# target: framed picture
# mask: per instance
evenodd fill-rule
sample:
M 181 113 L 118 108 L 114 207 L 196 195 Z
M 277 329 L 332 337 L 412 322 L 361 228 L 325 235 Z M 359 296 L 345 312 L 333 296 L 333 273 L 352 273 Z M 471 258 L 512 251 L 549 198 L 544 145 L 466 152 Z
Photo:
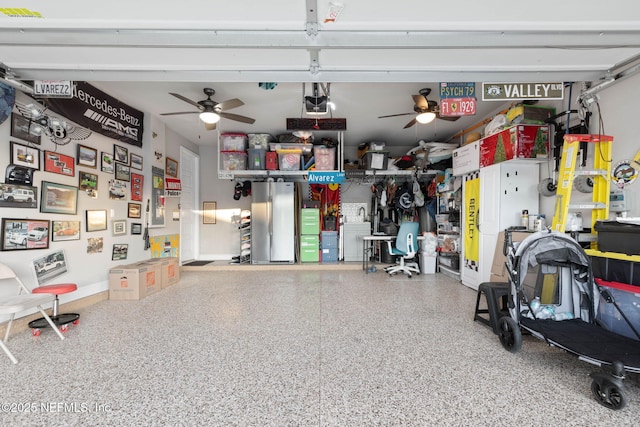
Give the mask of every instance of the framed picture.
M 89 232 L 107 230 L 107 210 L 86 210 L 86 231 Z
M 87 241 L 87 254 L 91 254 L 102 253 L 103 251 L 103 243 L 104 245 L 103 237 L 99 237 L 95 238 L 88 238 Z
M 93 197 L 97 197 L 98 181 L 98 175 L 84 171 L 79 171 L 79 190 L 86 191 L 89 195 Z
M 22 166 L 8 165 L 5 172 L 5 183 L 20 184 L 29 186 L 33 184 L 33 177 L 34 169 L 27 168 Z
M 2 218 L 2 245 L 1 249 L 4 251 L 36 249 L 47 249 L 49 246 L 49 234 L 50 220 L 20 219 L 14 219 Z
M 68 269 L 65 255 L 63 250 L 57 250 L 57 251 L 35 259 L 33 260 L 33 264 L 36 274 L 38 284 L 41 285 L 68 272 Z
M 112 254 L 112 260 L 123 260 L 127 259 L 128 245 L 129 244 L 115 244 L 113 245 Z
M 129 163 L 129 156 L 128 149 L 124 147 L 114 144 L 114 149 L 113 156 L 115 161 L 128 165 Z
M 142 223 L 131 223 L 131 234 L 134 235 L 141 235 L 142 233 Z
M 113 174 L 114 172 L 114 159 L 112 154 L 111 153 L 101 152 L 101 171 L 107 173 Z
M 52 227 L 51 240 L 54 242 L 61 241 L 80 240 L 80 221 L 68 221 L 52 220 Z
M 178 169 L 179 163 L 175 160 L 168 157 L 166 158 L 165 173 L 166 175 L 174 177 L 178 177 Z
M 80 165 L 92 168 L 97 168 L 97 150 L 93 148 L 85 146 L 79 143 L 77 146 L 77 157 L 76 155 L 77 164 Z
M 10 132 L 11 136 L 35 144 L 41 144 L 41 135 L 34 133 L 34 130 L 30 128 L 31 120 L 19 114 L 12 113 L 11 118 L 11 130 Z
M 70 176 L 75 176 L 75 161 L 74 157 L 65 155 L 55 152 L 45 151 L 44 156 L 44 170 L 47 172 L 51 172 L 63 175 Z
M 126 220 L 114 220 L 112 223 L 112 233 L 114 236 L 119 235 L 125 235 L 126 233 Z
M 0 207 L 17 208 L 37 208 L 37 187 L 25 185 L 4 183 L 6 184 L 0 184 Z
M 39 149 L 11 141 L 10 148 L 11 151 L 10 156 L 12 164 L 36 170 L 40 170 L 40 151 Z
M 216 202 L 203 202 L 203 224 L 216 224 Z
M 115 162 L 115 177 L 117 180 L 126 181 L 130 181 L 130 166 L 117 162 Z
M 130 165 L 132 169 L 141 170 L 143 170 L 143 157 L 134 153 L 130 153 Z
M 42 181 L 41 202 L 40 211 L 44 213 L 76 214 L 78 189 L 77 187 L 70 186 L 62 184 L 45 181 Z
M 144 176 L 140 174 L 131 173 L 131 200 L 141 202 L 142 200 L 143 194 Z
M 139 203 L 128 203 L 128 218 L 134 218 L 138 219 L 141 218 L 141 204 Z

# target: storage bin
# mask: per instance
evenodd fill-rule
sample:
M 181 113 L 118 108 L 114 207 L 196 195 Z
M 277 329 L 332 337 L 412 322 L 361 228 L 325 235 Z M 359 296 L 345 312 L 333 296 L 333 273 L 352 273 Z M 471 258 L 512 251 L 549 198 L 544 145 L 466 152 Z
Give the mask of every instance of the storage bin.
M 269 147 L 271 151 L 288 150 L 299 150 L 302 154 L 306 155 L 311 154 L 313 146 L 312 144 L 288 143 L 282 143 L 278 142 L 276 143 L 269 143 Z
M 629 255 L 640 255 L 640 226 L 632 224 L 627 224 L 614 221 L 597 221 L 593 228 L 597 231 L 598 243 L 598 248 L 600 251 L 621 253 Z
M 242 151 L 221 151 L 222 160 L 223 164 L 223 170 L 246 170 L 246 162 L 247 156 L 246 152 Z
M 248 144 L 249 148 L 259 149 L 263 149 L 265 150 L 269 149 L 269 143 L 274 141 L 273 135 L 266 133 L 248 133 Z
M 247 134 L 241 133 L 221 133 L 220 137 L 221 141 L 221 147 L 222 151 L 245 151 L 247 148 L 247 142 L 248 138 Z
M 278 157 L 279 161 L 279 169 L 283 171 L 296 171 L 301 169 L 301 157 L 302 151 L 295 149 L 287 149 L 285 150 L 277 150 Z
M 316 170 L 335 170 L 335 147 L 316 146 L 315 145 L 313 149 L 315 161 L 315 166 Z
M 387 170 L 389 151 L 376 151 L 368 150 L 362 158 L 362 162 L 365 169 L 372 170 Z
M 278 153 L 269 151 L 270 152 L 266 152 L 265 156 L 266 164 L 266 169 L 269 170 L 277 170 L 278 168 L 278 163 L 277 154 Z
M 266 166 L 266 149 L 250 148 L 247 151 L 247 165 L 249 170 L 265 170 Z

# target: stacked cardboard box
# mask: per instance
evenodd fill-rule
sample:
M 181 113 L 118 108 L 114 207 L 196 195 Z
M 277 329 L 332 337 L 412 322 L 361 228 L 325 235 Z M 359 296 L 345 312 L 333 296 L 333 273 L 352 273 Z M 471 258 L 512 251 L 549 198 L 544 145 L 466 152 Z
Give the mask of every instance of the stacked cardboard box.
M 109 270 L 109 298 L 112 300 L 139 300 L 160 290 L 161 288 L 161 266 L 157 264 L 141 262 L 133 264 L 116 266 Z

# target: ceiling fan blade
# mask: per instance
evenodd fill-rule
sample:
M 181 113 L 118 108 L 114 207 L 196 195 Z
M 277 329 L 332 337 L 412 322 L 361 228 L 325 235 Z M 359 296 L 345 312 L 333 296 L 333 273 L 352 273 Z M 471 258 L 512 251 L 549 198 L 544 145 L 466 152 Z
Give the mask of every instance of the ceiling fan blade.
M 422 95 L 412 95 L 415 105 L 422 109 L 429 109 L 429 105 L 427 99 Z
M 228 110 L 239 107 L 245 104 L 244 103 L 244 102 L 239 99 L 235 98 L 233 99 L 227 100 L 220 103 L 217 105 L 223 110 Z
M 380 116 L 377 118 L 397 117 L 396 116 L 412 115 L 416 113 L 415 112 L 412 112 L 408 113 L 404 113 L 388 115 Z
M 215 130 L 216 128 L 216 123 L 210 123 L 212 124 L 206 123 L 205 122 L 205 126 L 206 130 Z
M 404 129 L 408 128 L 416 124 L 417 122 L 417 120 L 415 118 L 413 119 L 404 126 Z
M 165 116 L 171 115 L 175 115 L 194 114 L 198 114 L 201 112 L 199 111 L 188 111 L 184 112 L 180 112 L 164 113 L 159 114 Z
M 219 114 L 221 117 L 245 123 L 252 124 L 255 122 L 255 119 L 231 113 L 221 112 Z
M 179 94 L 175 93 L 170 93 L 170 95 L 171 95 L 190 104 L 194 106 L 200 110 L 202 110 L 203 107 L 196 102 L 189 99 Z

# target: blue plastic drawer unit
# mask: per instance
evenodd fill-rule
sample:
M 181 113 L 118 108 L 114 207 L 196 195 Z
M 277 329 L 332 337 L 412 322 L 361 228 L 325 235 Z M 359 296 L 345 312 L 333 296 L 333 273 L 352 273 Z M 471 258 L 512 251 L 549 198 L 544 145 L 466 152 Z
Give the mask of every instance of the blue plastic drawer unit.
M 333 231 L 321 231 L 321 243 L 322 251 L 321 258 L 323 263 L 338 262 L 338 236 L 337 232 Z

